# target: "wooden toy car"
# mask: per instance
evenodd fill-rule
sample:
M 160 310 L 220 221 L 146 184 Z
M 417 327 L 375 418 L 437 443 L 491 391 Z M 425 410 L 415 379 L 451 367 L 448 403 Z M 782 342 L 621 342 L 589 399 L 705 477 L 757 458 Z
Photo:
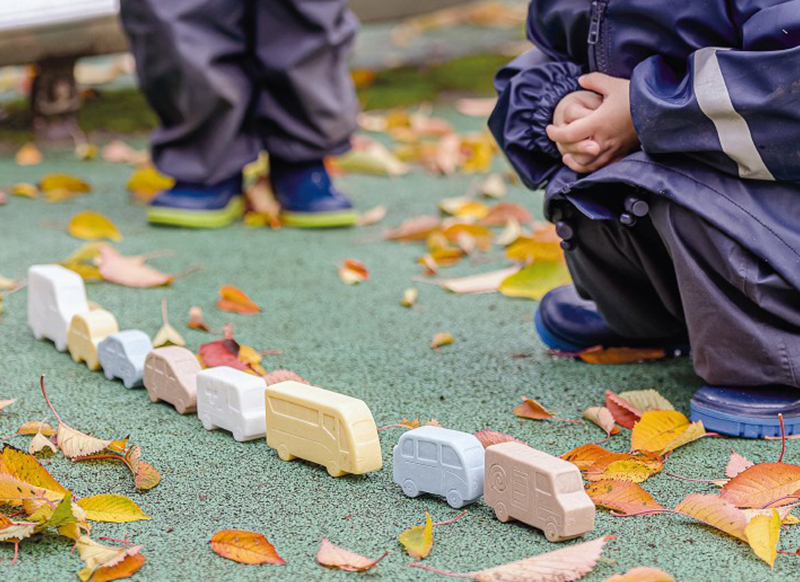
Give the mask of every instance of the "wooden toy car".
M 77 273 L 59 265 L 32 265 L 28 271 L 28 323 L 37 340 L 45 338 L 52 340 L 59 351 L 67 350 L 67 331 L 74 315 L 88 313 L 89 309 L 83 280 Z
M 109 335 L 118 332 L 118 325 L 114 315 L 104 309 L 96 309 L 86 313 L 74 315 L 68 329 L 67 340 L 69 352 L 76 363 L 84 361 L 90 370 L 95 371 L 100 369 L 100 363 L 97 350 L 99 343 Z
M 143 381 L 152 402 L 163 400 L 173 405 L 179 413 L 185 414 L 196 411 L 196 389 L 197 375 L 200 371 L 201 367 L 195 355 L 186 348 L 175 346 L 154 348 L 146 357 Z
M 554 542 L 580 537 L 594 528 L 595 514 L 595 505 L 584 490 L 580 470 L 573 464 L 518 442 L 507 442 L 491 446 L 486 449 L 485 474 L 486 490 L 484 499 L 486 504 L 494 509 L 496 517 L 502 522 L 515 519 L 542 530 L 549 541 Z
M 126 388 L 132 388 L 142 385 L 145 360 L 147 355 L 153 349 L 150 337 L 144 332 L 137 330 L 126 330 L 109 335 L 98 344 L 97 351 L 99 361 L 107 379 L 111 380 L 115 377 L 121 379 Z
M 468 433 L 431 426 L 424 426 L 409 431 L 401 436 L 393 451 L 393 481 L 400 486 L 407 497 L 415 497 L 422 493 L 429 493 L 445 497 L 451 507 L 458 508 L 478 500 L 483 493 L 484 481 L 484 448 L 476 437 Z
M 294 381 L 285 381 L 267 387 L 265 392 L 267 444 L 276 449 L 280 458 L 286 462 L 298 457 L 325 466 L 330 475 L 336 477 L 347 473 L 360 474 L 380 469 L 382 465 L 381 449 L 375 422 L 367 405 L 359 399 Z
M 236 441 L 245 441 L 266 436 L 265 419 L 265 402 L 264 393 L 266 386 L 264 379 L 227 366 L 220 366 L 203 370 L 197 374 L 197 414 L 205 429 L 212 430 L 222 428 L 231 432 Z

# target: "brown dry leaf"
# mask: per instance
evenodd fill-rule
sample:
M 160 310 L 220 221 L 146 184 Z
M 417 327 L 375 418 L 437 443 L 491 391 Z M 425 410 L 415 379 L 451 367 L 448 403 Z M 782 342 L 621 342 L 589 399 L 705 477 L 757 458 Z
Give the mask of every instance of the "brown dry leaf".
M 16 434 L 21 435 L 35 435 L 40 433 L 47 437 L 53 436 L 57 432 L 50 424 L 39 421 L 29 421 L 19 427 Z
M 544 408 L 540 403 L 533 399 L 528 398 L 525 396 L 521 396 L 523 403 L 515 408 L 513 412 L 518 417 L 536 420 L 543 420 L 554 417 L 552 413 Z
M 39 431 L 33 438 L 29 444 L 29 453 L 33 455 L 41 452 L 53 454 L 57 451 L 56 446 L 51 441 L 40 432 Z
M 111 566 L 102 566 L 93 572 L 91 576 L 86 582 L 108 582 L 131 577 L 140 570 L 146 560 L 142 554 L 137 553 L 135 554 L 126 556 L 119 562 Z
M 638 363 L 645 361 L 658 360 L 666 357 L 666 353 L 664 350 L 651 348 L 629 348 L 619 347 L 605 348 L 598 347 L 585 350 L 576 354 L 575 355 L 585 362 L 591 364 L 617 365 Z
M 370 279 L 369 271 L 363 263 L 359 261 L 347 258 L 339 268 L 338 271 L 340 277 L 343 282 L 349 285 L 354 285 Z
M 160 473 L 150 464 L 140 460 L 141 450 L 139 446 L 133 445 L 125 454 L 122 460 L 128 467 L 134 477 L 135 486 L 138 490 L 143 491 L 150 490 L 160 483 L 161 477 Z
M 585 410 L 583 414 L 583 418 L 595 424 L 607 433 L 607 437 L 618 433 L 619 429 L 616 425 L 613 417 L 608 409 L 604 407 L 590 407 Z
M 622 574 L 618 574 L 606 579 L 604 582 L 676 582 L 676 580 L 669 574 L 659 569 L 651 567 L 635 567 Z
M 758 557 L 762 559 L 774 569 L 774 563 L 777 556 L 777 547 L 779 540 L 781 525 L 781 518 L 776 510 L 773 508 L 770 515 L 759 515 L 751 519 L 744 530 L 749 544 Z
M 663 510 L 664 508 L 654 500 L 652 496 L 639 485 L 630 481 L 602 480 L 588 484 L 585 490 L 595 504 L 625 514 L 636 513 L 653 510 Z
M 405 549 L 409 556 L 416 559 L 425 559 L 429 554 L 433 545 L 433 526 L 431 518 L 426 510 L 426 521 L 424 526 L 416 526 L 402 532 L 398 537 L 398 541 Z
M 485 429 L 474 433 L 474 436 L 480 441 L 484 448 L 488 448 L 490 446 L 506 442 L 516 442 L 524 444 L 528 444 L 504 433 L 487 429 Z
M 633 407 L 642 412 L 649 410 L 674 410 L 674 406 L 658 392 L 653 389 L 648 389 L 644 390 L 626 391 L 617 395 Z
M 371 560 L 362 555 L 350 551 L 333 544 L 324 537 L 316 557 L 317 562 L 323 566 L 348 571 L 365 571 L 374 568 L 388 553 L 388 551 L 375 560 Z
M 281 565 L 286 563 L 277 553 L 274 547 L 263 534 L 241 530 L 223 530 L 215 533 L 210 540 L 212 550 L 219 555 L 233 561 L 245 564 L 266 564 Z
M 637 422 L 642 418 L 642 411 L 630 404 L 627 400 L 623 399 L 612 391 L 605 391 L 605 405 L 616 422 L 626 428 L 632 429 Z
M 188 328 L 207 332 L 211 331 L 204 320 L 202 308 L 198 306 L 192 306 L 189 310 L 189 320 L 187 324 Z
M 91 192 L 92 188 L 88 183 L 81 179 L 73 176 L 62 174 L 54 174 L 43 177 L 39 185 L 40 192 L 44 193 L 45 197 L 48 202 L 57 202 L 69 199 L 73 197 Z
M 664 454 L 692 441 L 699 439 L 706 434 L 702 421 L 692 423 L 681 413 L 677 411 L 659 410 L 651 410 L 643 413 L 641 420 L 634 425 L 631 435 L 631 449 L 636 450 Z
M 34 199 L 38 198 L 40 193 L 38 188 L 36 185 L 28 183 L 16 183 L 11 185 L 10 192 L 12 195 L 24 197 Z
M 381 222 L 385 217 L 387 213 L 387 207 L 383 205 L 379 205 L 361 214 L 357 221 L 357 226 L 370 226 Z
M 135 165 L 146 164 L 149 160 L 149 155 L 147 151 L 135 149 L 122 140 L 117 139 L 110 142 L 102 148 L 100 154 L 103 160 L 112 163 L 125 163 Z
M 447 332 L 440 332 L 435 334 L 430 345 L 432 349 L 440 348 L 440 347 L 454 343 L 454 337 L 451 333 Z
M 418 291 L 414 288 L 409 288 L 404 291 L 401 299 L 400 304 L 405 307 L 413 307 L 418 297 Z
M 519 270 L 517 266 L 465 277 L 438 280 L 437 284 L 450 291 L 457 294 L 477 294 L 497 292 L 501 283 Z
M 729 479 L 735 477 L 747 469 L 753 466 L 753 462 L 735 452 L 735 450 L 731 449 L 731 455 L 725 470 L 725 474 Z
M 145 264 L 146 258 L 140 255 L 136 256 L 124 256 L 108 245 L 102 245 L 99 250 L 98 266 L 100 275 L 107 281 L 133 288 L 146 288 L 167 285 L 174 281 L 174 276 L 159 271 Z
M 43 158 L 42 154 L 35 144 L 29 142 L 22 145 L 15 155 L 16 164 L 21 166 L 36 165 L 40 164 Z
M 73 236 L 85 240 L 93 240 L 108 239 L 117 242 L 122 240 L 122 236 L 113 222 L 101 214 L 89 211 L 85 211 L 74 215 L 70 220 L 68 227 L 68 232 Z
M 175 185 L 175 180 L 162 174 L 150 164 L 145 164 L 140 167 L 132 174 L 127 183 L 126 187 L 136 201 L 145 203 L 162 191 L 167 190 Z
M 433 216 L 423 215 L 403 221 L 398 227 L 384 232 L 383 238 L 387 240 L 394 240 L 406 242 L 413 241 L 424 240 L 431 232 L 440 227 L 441 221 L 439 217 Z
M 240 289 L 232 285 L 223 285 L 219 290 L 220 298 L 217 302 L 217 306 L 220 310 L 225 311 L 243 314 L 250 315 L 260 312 L 261 308 Z
M 756 464 L 740 472 L 722 487 L 720 497 L 738 507 L 747 508 L 764 508 L 769 506 L 776 507 L 793 503 L 796 499 L 785 499 L 785 497 L 800 494 L 800 465 L 782 463 L 762 463 Z

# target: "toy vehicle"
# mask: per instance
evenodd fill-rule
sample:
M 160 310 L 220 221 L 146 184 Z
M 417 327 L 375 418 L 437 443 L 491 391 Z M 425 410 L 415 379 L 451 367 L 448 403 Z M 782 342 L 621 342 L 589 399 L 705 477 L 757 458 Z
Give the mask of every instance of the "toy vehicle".
M 494 509 L 497 518 L 502 522 L 515 519 L 542 530 L 549 541 L 556 542 L 582 536 L 593 529 L 595 518 L 595 505 L 584 490 L 580 470 L 573 464 L 517 442 L 508 442 L 489 446 L 486 450 L 485 478 L 486 484 L 485 503 Z
M 265 421 L 265 404 L 264 393 L 266 386 L 264 379 L 227 366 L 220 366 L 203 370 L 197 374 L 197 414 L 206 430 L 221 428 L 229 430 L 237 441 L 246 441 L 266 436 Z
M 62 352 L 67 349 L 67 331 L 74 315 L 88 313 L 89 309 L 83 280 L 77 273 L 59 265 L 32 265 L 28 271 L 28 323 L 35 337 L 39 340 L 46 338 L 54 342 L 57 349 Z
M 118 332 L 118 325 L 114 315 L 103 309 L 96 309 L 86 313 L 74 315 L 68 328 L 67 339 L 69 352 L 76 363 L 84 361 L 90 370 L 95 371 L 100 369 L 100 363 L 98 355 L 98 344 L 109 335 Z
M 325 466 L 330 476 L 337 477 L 346 473 L 361 474 L 380 469 L 382 465 L 381 449 L 375 422 L 367 405 L 359 399 L 294 381 L 285 381 L 267 387 L 265 391 L 266 429 L 268 446 L 276 449 L 280 458 L 286 462 L 298 457 Z
M 143 381 L 151 401 L 155 403 L 163 400 L 173 405 L 181 415 L 196 411 L 196 391 L 197 375 L 201 370 L 201 366 L 193 353 L 185 348 L 177 346 L 154 348 L 147 356 L 145 362 Z
M 142 385 L 145 361 L 147 354 L 153 349 L 150 337 L 144 332 L 137 330 L 126 330 L 109 335 L 98 344 L 97 351 L 99 361 L 107 379 L 111 380 L 116 377 L 122 380 L 125 387 L 130 389 Z
M 484 448 L 475 436 L 463 432 L 431 426 L 424 426 L 409 431 L 402 435 L 394 449 L 393 479 L 408 497 L 417 497 L 421 492 L 444 496 L 451 507 L 458 508 L 478 500 L 483 493 L 484 481 Z

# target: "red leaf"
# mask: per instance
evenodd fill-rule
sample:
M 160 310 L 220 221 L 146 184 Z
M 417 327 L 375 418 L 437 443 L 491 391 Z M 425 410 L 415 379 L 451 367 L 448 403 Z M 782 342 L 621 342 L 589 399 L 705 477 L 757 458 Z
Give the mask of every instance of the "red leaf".
M 636 422 L 640 420 L 643 413 L 639 410 L 631 405 L 612 391 L 605 391 L 605 405 L 611 413 L 616 423 L 627 428 L 632 429 Z

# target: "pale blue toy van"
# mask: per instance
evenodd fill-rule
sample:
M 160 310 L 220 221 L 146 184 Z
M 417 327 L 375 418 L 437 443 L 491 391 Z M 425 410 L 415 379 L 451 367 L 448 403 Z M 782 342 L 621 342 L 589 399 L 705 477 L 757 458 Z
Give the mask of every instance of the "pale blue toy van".
M 393 452 L 393 479 L 408 497 L 415 497 L 422 493 L 428 493 L 445 497 L 450 507 L 457 508 L 476 501 L 482 496 L 484 487 L 484 465 L 485 451 L 479 440 L 469 433 L 431 426 L 424 426 L 409 431 L 401 436 Z
M 137 330 L 126 330 L 109 335 L 98 344 L 98 358 L 107 379 L 120 378 L 126 388 L 133 388 L 142 385 L 145 360 L 147 355 L 153 348 L 150 337 L 144 332 Z

